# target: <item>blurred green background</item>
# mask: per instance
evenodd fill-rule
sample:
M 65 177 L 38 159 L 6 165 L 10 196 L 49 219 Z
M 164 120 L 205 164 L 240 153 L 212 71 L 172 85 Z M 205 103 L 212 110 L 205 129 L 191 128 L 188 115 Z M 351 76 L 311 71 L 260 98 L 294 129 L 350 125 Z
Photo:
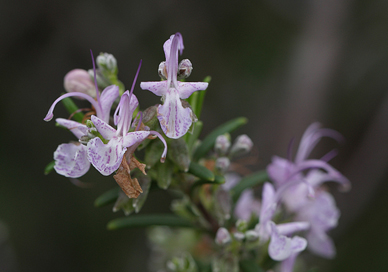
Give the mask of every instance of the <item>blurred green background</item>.
M 333 191 L 342 213 L 338 228 L 331 232 L 338 247 L 337 259 L 330 262 L 305 254 L 310 263 L 319 265 L 322 271 L 388 271 L 388 180 L 388 0 L 274 0 L 246 1 L 187 0 L 141 1 L 51 1 L 47 0 L 25 1 L 1 1 L 0 5 L 1 126 L 0 141 L 0 271 L 146 271 L 149 250 L 143 229 L 106 231 L 106 222 L 123 214 L 113 214 L 110 207 L 99 209 L 93 207 L 94 198 L 115 185 L 114 180 L 92 171 L 80 180 L 95 184 L 89 189 L 76 187 L 66 178 L 53 173 L 44 177 L 43 172 L 58 144 L 70 141 L 71 133 L 55 127 L 55 121 L 47 123 L 42 120 L 51 104 L 63 91 L 63 77 L 70 70 L 76 68 L 90 69 L 91 65 L 89 50 L 112 53 L 118 59 L 120 80 L 129 88 L 141 58 L 143 63 L 135 92 L 142 108 L 158 103 L 160 98 L 138 88 L 141 81 L 158 80 L 157 69 L 164 56 L 162 45 L 169 36 L 178 31 L 182 33 L 185 46 L 183 57 L 191 59 L 194 69 L 189 81 L 199 81 L 208 75 L 212 76 L 202 115 L 204 123 L 203 135 L 219 124 L 238 116 L 247 116 L 250 122 L 235 134 L 246 133 L 251 136 L 260 159 L 254 170 L 264 169 L 274 155 L 286 156 L 287 144 L 293 136 L 298 140 L 307 126 L 315 121 L 341 132 L 347 140 L 332 163 L 352 181 L 353 189 L 347 194 Z M 170 197 L 165 192 L 152 192 L 142 213 L 168 211 Z M 328 140 L 318 146 L 316 153 L 338 146 Z M 55 109 L 55 117 L 66 117 L 67 113 L 61 105 Z

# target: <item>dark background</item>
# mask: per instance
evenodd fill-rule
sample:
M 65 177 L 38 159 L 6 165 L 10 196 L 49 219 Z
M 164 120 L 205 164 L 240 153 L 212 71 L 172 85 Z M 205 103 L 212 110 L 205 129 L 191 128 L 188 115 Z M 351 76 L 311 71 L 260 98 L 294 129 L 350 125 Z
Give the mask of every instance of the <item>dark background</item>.
M 260 156 L 255 170 L 263 169 L 275 154 L 285 156 L 289 140 L 293 137 L 299 138 L 310 123 L 317 121 L 342 133 L 347 140 L 332 164 L 351 180 L 353 189 L 345 194 L 333 191 L 342 214 L 339 227 L 333 231 L 338 251 L 337 258 L 331 263 L 317 257 L 309 260 L 322 266 L 321 271 L 388 271 L 388 201 L 387 197 L 388 131 L 388 0 L 340 0 L 180 1 L 43 1 L 4 1 L 0 1 L 0 82 L 1 86 L 0 181 L 0 271 L 146 271 L 148 248 L 143 230 L 106 231 L 106 222 L 123 214 L 113 214 L 110 207 L 99 209 L 93 207 L 93 201 L 101 193 L 115 185 L 114 180 L 91 171 L 81 181 L 95 183 L 92 189 L 77 188 L 65 178 L 54 173 L 44 176 L 43 171 L 58 144 L 72 140 L 71 134 L 56 127 L 54 121 L 47 123 L 42 120 L 51 104 L 63 91 L 63 77 L 70 70 L 76 68 L 91 69 L 90 48 L 96 56 L 99 52 L 110 52 L 118 59 L 120 79 L 129 87 L 132 82 L 139 60 L 144 60 L 135 92 L 142 108 L 158 103 L 159 98 L 139 88 L 140 81 L 158 80 L 157 70 L 159 62 L 164 60 L 162 45 L 169 36 L 178 31 L 183 35 L 185 47 L 183 58 L 191 59 L 194 69 L 189 81 L 199 81 L 208 75 L 212 76 L 202 115 L 204 123 L 203 135 L 216 126 L 234 117 L 247 116 L 250 122 L 238 132 L 250 135 Z M 167 211 L 170 199 L 163 191 L 150 195 L 142 213 Z M 317 147 L 317 156 L 338 145 L 326 139 Z M 60 104 L 55 111 L 55 117 L 69 116 Z

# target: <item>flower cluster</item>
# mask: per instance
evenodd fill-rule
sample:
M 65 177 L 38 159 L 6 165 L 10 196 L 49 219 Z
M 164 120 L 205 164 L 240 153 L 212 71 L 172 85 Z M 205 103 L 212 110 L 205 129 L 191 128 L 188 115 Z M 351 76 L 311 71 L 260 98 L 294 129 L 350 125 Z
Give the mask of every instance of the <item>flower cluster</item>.
M 58 145 L 52 166 L 58 174 L 71 178 L 80 178 L 88 172 L 91 165 L 104 176 L 112 175 L 118 185 L 97 199 L 96 206 L 102 206 L 114 202 L 113 211 L 123 210 L 126 215 L 139 212 L 152 188 L 171 189 L 175 198 L 170 205 L 173 214 L 157 215 L 135 215 L 130 221 L 121 218 L 110 222 L 107 228 L 114 229 L 125 227 L 163 225 L 149 231 L 154 259 L 150 262 L 153 269 L 159 271 L 264 271 L 278 267 L 281 272 L 293 272 L 296 258 L 305 249 L 321 257 L 332 258 L 336 255 L 334 244 L 327 232 L 337 226 L 340 213 L 333 198 L 323 183 L 330 181 L 338 182 L 343 190 L 348 190 L 350 186 L 349 180 L 328 163 L 337 153 L 333 150 L 319 159 L 308 159 L 312 151 L 322 137 L 329 137 L 342 142 L 342 136 L 334 130 L 324 129 L 317 123 L 311 124 L 303 135 L 294 159 L 290 153 L 287 159 L 275 156 L 265 170 L 245 175 L 251 170 L 245 165 L 251 158 L 246 156 L 253 148 L 253 141 L 245 134 L 238 136 L 232 145 L 230 132 L 247 122 L 245 118 L 237 118 L 218 127 L 201 141 L 199 137 L 203 123 L 198 120 L 208 82 L 185 82 L 193 69 L 191 62 L 186 58 L 179 63 L 178 58 L 184 48 L 181 33 L 175 33 L 163 45 L 165 59 L 157 68 L 161 81 L 140 82 L 140 88 L 161 97 L 162 104 L 149 107 L 141 111 L 134 90 L 142 62 L 140 62 L 130 90 L 125 90 L 124 85 L 118 78 L 117 60 L 110 54 L 104 53 L 97 57 L 97 69 L 92 55 L 93 69 L 88 71 L 79 69 L 72 70 L 64 77 L 64 86 L 67 92 L 54 101 L 44 120 L 49 121 L 58 102 L 62 101 L 71 114 L 69 119 L 57 118 L 56 123 L 72 132 L 78 140 Z M 70 98 L 87 100 L 92 106 L 87 109 L 78 109 Z M 185 227 L 177 230 L 169 227 Z

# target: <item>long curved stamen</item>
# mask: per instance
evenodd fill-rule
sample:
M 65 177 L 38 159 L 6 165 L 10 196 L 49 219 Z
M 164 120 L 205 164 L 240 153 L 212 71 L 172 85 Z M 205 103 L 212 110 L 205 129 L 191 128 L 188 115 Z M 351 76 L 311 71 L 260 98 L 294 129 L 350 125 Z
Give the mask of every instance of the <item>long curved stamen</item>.
M 86 94 L 78 92 L 71 92 L 73 93 L 68 93 L 61 96 L 54 101 L 49 110 L 45 118 L 43 119 L 46 121 L 50 121 L 53 117 L 53 111 L 57 103 L 63 99 L 68 97 L 75 96 L 84 98 L 87 100 L 95 107 L 97 115 L 102 116 L 101 114 L 101 110 L 99 107 L 98 103 L 90 96 Z
M 327 162 L 334 158 L 334 157 L 338 155 L 338 150 L 336 149 L 334 149 L 332 150 L 323 156 L 320 160 Z
M 308 135 L 303 135 L 295 160 L 295 162 L 300 162 L 306 159 L 317 144 L 320 140 L 321 138 L 325 137 L 329 137 L 334 139 L 338 142 L 341 143 L 345 141 L 343 135 L 338 132 L 334 130 L 325 128 L 323 129 L 318 128 L 314 128 L 310 130 L 306 130 L 307 134 Z
M 287 156 L 289 161 L 291 162 L 292 160 L 292 151 L 295 139 L 296 138 L 292 138 L 290 142 L 289 143 L 287 151 Z
M 96 71 L 94 58 L 92 50 L 90 49 L 91 56 L 93 65 L 94 79 L 95 86 L 96 92 L 96 96 L 98 103 L 99 107 L 102 108 L 101 106 L 100 95 L 97 83 Z
M 155 131 L 150 131 L 150 134 L 153 134 L 157 136 L 163 143 L 165 147 L 161 157 L 160 162 L 164 163 L 166 157 L 167 151 L 167 144 L 165 140 L 161 134 Z
M 178 62 L 178 50 L 182 54 L 184 48 L 183 43 L 183 39 L 180 33 L 178 31 L 174 36 L 172 42 L 171 41 L 170 54 L 170 58 L 168 61 L 168 68 L 167 66 L 168 74 L 167 84 L 168 88 L 172 83 L 176 89 L 177 87 L 177 82 Z

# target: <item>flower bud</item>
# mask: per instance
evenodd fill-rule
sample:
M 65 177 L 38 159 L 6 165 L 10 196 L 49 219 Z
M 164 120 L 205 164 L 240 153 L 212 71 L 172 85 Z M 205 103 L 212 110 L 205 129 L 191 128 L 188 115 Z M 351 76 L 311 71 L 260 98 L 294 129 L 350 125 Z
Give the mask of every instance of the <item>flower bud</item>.
M 101 53 L 97 58 L 96 61 L 98 66 L 102 71 L 106 71 L 112 74 L 117 74 L 118 71 L 117 66 L 117 62 L 115 58 L 112 54 L 105 53 Z
M 259 234 L 255 231 L 254 230 L 250 230 L 246 232 L 245 235 L 246 239 L 249 241 L 254 241 L 258 239 L 259 238 Z
M 192 65 L 191 61 L 187 59 L 185 59 L 181 61 L 178 67 L 178 79 L 188 78 L 189 77 L 191 73 L 193 68 Z
M 224 245 L 228 244 L 231 240 L 231 237 L 227 229 L 222 227 L 217 230 L 217 231 L 215 240 L 216 244 L 220 245 Z
M 222 134 L 224 135 L 219 135 L 216 139 L 215 146 L 215 150 L 218 155 L 221 156 L 226 154 L 231 144 L 230 139 L 230 135 L 228 134 Z
M 230 152 L 230 156 L 233 156 L 245 154 L 249 152 L 252 148 L 253 144 L 251 140 L 247 135 L 243 134 L 243 135 L 238 136 L 233 145 Z
M 167 73 L 166 66 L 166 62 L 164 61 L 159 64 L 158 73 L 162 80 L 166 80 L 168 76 Z
M 245 237 L 246 236 L 242 233 L 240 232 L 236 232 L 234 233 L 233 234 L 234 238 L 238 241 L 242 241 Z
M 75 69 L 70 71 L 65 75 L 64 80 L 64 87 L 67 92 L 78 92 L 86 94 L 92 97 L 95 97 L 96 95 L 95 87 L 93 82 L 89 74 L 86 70 L 79 69 Z M 79 97 L 79 99 L 84 99 L 80 97 Z
M 216 165 L 215 165 L 217 170 L 221 173 L 222 173 L 226 172 L 230 165 L 230 161 L 229 158 L 225 157 L 221 157 L 216 159 Z
M 110 83 L 107 79 L 104 78 L 104 77 L 98 69 L 96 72 L 96 78 L 98 87 L 104 89 L 111 84 Z M 88 72 L 91 78 L 94 80 L 94 73 L 93 69 L 89 69 Z M 94 96 L 95 98 L 95 95 Z
M 240 232 L 245 232 L 247 229 L 248 225 L 247 221 L 239 219 L 238 221 L 237 219 L 236 226 L 237 230 Z

